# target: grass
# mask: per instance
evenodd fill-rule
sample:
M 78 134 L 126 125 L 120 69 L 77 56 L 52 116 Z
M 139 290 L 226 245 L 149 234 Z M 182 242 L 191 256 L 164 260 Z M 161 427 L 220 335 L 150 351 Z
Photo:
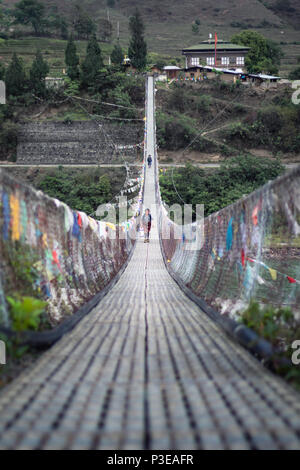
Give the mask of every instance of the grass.
M 281 248 L 285 246 L 291 247 L 294 248 L 300 248 L 300 238 L 299 236 L 294 238 L 289 238 L 278 235 L 273 234 L 271 235 L 266 237 L 265 245 L 266 247 L 275 248 Z
M 47 117 L 46 120 L 49 121 L 55 120 L 56 121 L 63 121 L 65 122 L 70 121 L 68 122 L 77 121 L 87 121 L 91 120 L 90 116 L 85 112 L 82 110 L 75 110 L 73 111 L 63 111 L 59 113 L 52 116 Z

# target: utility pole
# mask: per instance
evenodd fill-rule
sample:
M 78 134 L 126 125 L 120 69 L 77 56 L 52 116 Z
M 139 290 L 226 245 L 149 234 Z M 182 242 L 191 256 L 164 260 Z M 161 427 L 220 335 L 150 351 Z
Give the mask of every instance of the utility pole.
M 120 23 L 118 20 L 117 25 L 117 38 L 119 42 L 120 36 Z

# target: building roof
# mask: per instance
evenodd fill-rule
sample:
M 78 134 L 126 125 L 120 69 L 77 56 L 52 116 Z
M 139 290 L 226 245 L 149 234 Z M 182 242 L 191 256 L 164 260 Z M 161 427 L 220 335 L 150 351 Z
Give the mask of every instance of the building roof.
M 197 69 L 226 73 L 227 73 L 235 75 L 244 75 L 248 76 L 252 78 L 259 78 L 263 80 L 277 80 L 281 77 L 264 74 L 251 74 L 243 72 L 243 70 L 238 68 L 236 69 L 232 69 L 220 68 L 212 66 L 202 65 L 195 65 L 197 66 L 192 66 L 185 69 L 185 71 L 187 71 Z
M 243 74 L 245 73 L 241 70 L 243 69 L 239 69 L 231 70 L 233 69 L 220 68 L 212 66 L 203 66 L 203 68 L 209 71 L 215 71 L 219 72 L 232 74 L 237 75 Z
M 282 78 L 278 76 L 274 76 L 265 74 L 249 74 L 249 77 L 264 79 L 279 79 Z
M 176 66 L 171 65 L 170 66 L 166 66 L 165 65 L 164 70 L 181 70 L 180 68 Z
M 233 74 L 239 75 L 240 74 L 244 74 L 243 70 L 239 68 L 235 69 L 219 68 L 219 67 L 203 65 L 198 65 L 196 66 L 192 66 L 185 69 L 186 71 L 191 70 L 198 69 L 210 71 L 214 71 Z
M 203 51 L 211 51 L 215 50 L 215 46 L 214 42 L 212 43 L 203 43 L 185 48 L 182 51 L 184 52 Z M 241 45 L 239 45 L 231 43 L 217 43 L 217 50 L 222 50 L 226 51 L 233 50 L 248 50 L 251 48 Z

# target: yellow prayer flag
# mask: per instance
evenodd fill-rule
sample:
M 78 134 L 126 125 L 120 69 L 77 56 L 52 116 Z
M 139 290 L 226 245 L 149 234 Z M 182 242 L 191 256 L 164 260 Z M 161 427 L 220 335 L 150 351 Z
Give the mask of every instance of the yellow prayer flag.
M 274 279 L 274 282 L 277 278 L 277 271 L 275 269 L 269 268 L 270 275 L 271 275 L 273 281 Z
M 12 194 L 11 193 L 10 200 L 10 207 L 12 219 L 12 241 L 16 241 L 20 239 L 20 233 L 21 229 L 20 222 L 20 206 L 18 198 Z

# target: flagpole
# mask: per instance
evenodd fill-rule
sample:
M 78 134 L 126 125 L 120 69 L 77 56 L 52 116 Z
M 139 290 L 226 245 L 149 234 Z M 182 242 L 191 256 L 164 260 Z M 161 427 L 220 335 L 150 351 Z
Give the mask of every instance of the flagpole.
M 217 66 L 217 34 L 215 31 L 215 66 Z

